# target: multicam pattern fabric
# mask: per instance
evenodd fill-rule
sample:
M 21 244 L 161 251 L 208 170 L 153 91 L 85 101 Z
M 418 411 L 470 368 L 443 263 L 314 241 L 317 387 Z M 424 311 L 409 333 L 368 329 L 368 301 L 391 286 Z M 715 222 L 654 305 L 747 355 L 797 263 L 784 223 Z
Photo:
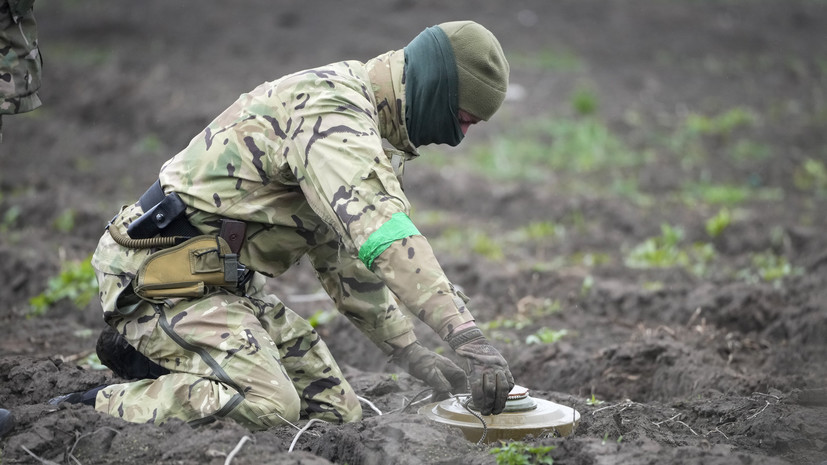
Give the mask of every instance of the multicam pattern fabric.
M 410 206 L 391 162 L 392 154 L 407 160 L 418 155 L 408 138 L 404 123 L 404 59 L 402 51 L 393 51 L 366 62 L 348 61 L 291 74 L 244 94 L 162 167 L 159 177 L 165 192 L 176 191 L 187 205 L 189 221 L 206 234 L 217 234 L 222 217 L 243 220 L 249 225 L 239 260 L 258 274 L 256 280 L 280 275 L 306 255 L 338 309 L 386 354 L 415 342 L 411 320 L 402 309 L 409 310 L 445 338 L 454 327 L 473 319 L 460 295 L 445 276 L 424 236 L 417 235 L 395 242 L 376 258 L 370 271 L 357 255 L 366 240 L 396 213 L 409 213 Z M 247 400 L 247 392 L 289 392 L 284 383 L 293 381 L 306 417 L 331 415 L 342 422 L 358 417 L 353 394 L 321 341 L 313 342 L 314 351 L 291 349 L 317 340 L 317 336 L 285 337 L 292 325 L 307 326 L 273 296 L 237 295 L 217 291 L 203 299 L 170 301 L 157 309 L 142 303 L 139 312 L 123 317 L 114 304 L 149 252 L 119 247 L 107 233 L 101 240 L 92 261 L 99 274 L 105 318 L 142 352 L 175 373 L 161 378 L 108 388 L 97 398 L 98 408 L 132 421 L 160 421 L 169 417 L 192 419 L 225 414 L 248 425 L 264 427 L 283 421 L 265 413 L 292 414 L 296 396 L 262 403 Z M 124 232 L 127 225 L 141 214 L 140 206 L 126 206 L 110 226 Z M 223 354 L 232 347 L 240 348 L 236 353 L 268 353 L 268 362 L 259 364 Z M 188 344 L 204 348 L 239 389 L 227 380 Z M 293 359 L 307 359 L 300 378 L 294 376 Z M 163 331 L 164 321 L 184 337 L 185 344 Z M 287 324 L 274 315 L 291 315 Z M 266 418 L 261 425 L 250 418 Z M 394 148 L 383 147 L 383 138 Z M 143 402 L 148 395 L 156 402 Z M 219 337 L 225 333 L 231 344 Z
M 362 411 L 359 401 L 324 343 L 309 323 L 286 307 L 275 296 L 262 293 L 264 277 L 259 274 L 247 288 L 247 295 L 240 296 L 225 292 L 215 292 L 202 299 L 183 301 L 171 306 L 144 303 L 129 317 L 110 316 L 110 322 L 136 349 L 172 373 L 157 378 L 107 386 L 96 397 L 96 409 L 131 422 L 160 424 L 170 418 L 177 418 L 196 425 L 217 417 L 230 418 L 253 430 L 263 429 L 288 422 L 313 418 L 335 423 L 360 420 Z M 105 280 L 118 280 L 110 275 L 100 277 Z
M 37 41 L 37 28 L 32 8 L 33 0 L 0 0 L 0 115 L 27 112 L 39 107 L 41 102 L 36 92 L 40 88 L 41 72 L 41 61 Z

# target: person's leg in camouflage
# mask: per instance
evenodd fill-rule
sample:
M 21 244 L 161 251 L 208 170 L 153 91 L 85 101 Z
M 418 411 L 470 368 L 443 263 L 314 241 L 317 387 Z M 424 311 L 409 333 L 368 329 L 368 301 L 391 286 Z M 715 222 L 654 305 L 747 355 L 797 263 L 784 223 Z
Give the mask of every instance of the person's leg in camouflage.
M 258 275 L 248 288 L 253 297 L 248 298 L 226 293 L 218 293 L 196 301 L 182 302 L 172 307 L 142 304 L 135 314 L 114 321 L 117 331 L 140 352 L 172 372 L 155 380 L 149 379 L 106 387 L 97 399 L 96 408 L 129 421 L 162 423 L 167 418 L 178 418 L 194 424 L 225 416 L 256 430 L 303 418 L 316 418 L 334 422 L 356 421 L 361 417 L 361 408 L 357 397 L 342 375 L 331 354 L 309 323 L 284 306 L 276 297 L 262 293 L 263 277 Z
M 248 295 L 263 310 L 259 315 L 259 320 L 277 344 L 282 363 L 298 393 L 301 400 L 301 417 L 307 419 L 320 419 L 325 421 L 339 423 L 361 420 L 362 411 L 359 399 L 345 378 L 332 355 L 324 342 L 309 323 L 287 307 L 276 296 L 263 293 L 264 276 L 257 274 L 248 286 Z
M 236 295 L 219 292 L 201 299 L 181 302 L 173 306 L 143 304 L 134 314 L 116 321 L 116 329 L 139 351 L 171 372 L 158 378 L 108 386 L 97 396 L 96 409 L 133 422 L 149 422 L 160 423 L 169 418 L 178 418 L 195 424 L 217 417 L 229 417 L 252 429 L 262 429 L 299 418 L 300 399 L 279 360 L 279 353 L 274 342 L 255 317 L 260 310 L 247 299 Z

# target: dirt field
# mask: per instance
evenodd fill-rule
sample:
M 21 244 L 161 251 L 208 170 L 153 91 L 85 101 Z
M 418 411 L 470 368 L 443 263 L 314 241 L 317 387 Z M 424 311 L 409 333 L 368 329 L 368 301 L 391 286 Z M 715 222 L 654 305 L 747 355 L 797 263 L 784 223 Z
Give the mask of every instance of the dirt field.
M 433 242 L 448 276 L 472 298 L 471 310 L 510 363 L 515 379 L 537 396 L 575 407 L 583 416 L 571 438 L 527 438 L 530 447 L 551 446 L 554 464 L 818 464 L 827 462 L 827 224 L 823 213 L 827 207 L 827 2 L 816 0 L 738 0 L 394 1 L 315 2 L 246 0 L 231 2 L 78 0 L 35 4 L 44 59 L 43 109 L 6 119 L 0 155 L 0 406 L 14 412 L 18 426 L 1 440 L 1 463 L 134 463 L 221 464 L 246 434 L 251 438 L 232 459 L 233 464 L 494 464 L 490 448 L 466 441 L 457 432 L 400 410 L 423 386 L 393 366 L 340 316 L 319 327 L 358 392 L 386 414 L 365 408 L 365 420 L 344 426 L 313 425 L 288 452 L 297 431 L 288 426 L 254 434 L 233 423 L 219 422 L 195 429 L 174 420 L 162 426 L 128 424 L 81 406 L 46 406 L 51 396 L 113 382 L 112 374 L 87 362 L 102 324 L 99 303 L 80 308 L 63 299 L 41 317 L 27 316 L 30 298 L 43 292 L 62 264 L 86 260 L 117 207 L 134 201 L 155 178 L 162 162 L 181 148 L 240 93 L 288 72 L 341 59 L 365 59 L 404 45 L 426 26 L 453 19 L 476 19 L 499 36 L 512 64 L 512 92 L 502 111 L 485 127 L 473 128 L 462 150 L 432 149 L 406 167 L 406 190 L 415 206 L 414 221 Z M 474 169 L 474 150 L 495 145 L 514 152 L 530 141 L 537 156 L 553 157 L 567 133 L 528 130 L 547 121 L 594 122 L 619 142 L 596 167 L 522 168 L 536 175 L 504 179 Z M 332 308 L 304 262 L 273 284 L 274 291 L 300 313 L 328 315 Z M 656 264 L 654 255 L 663 252 L 676 226 L 682 232 L 674 262 Z M 542 328 L 567 332 L 556 342 L 532 344 Z M 451 351 L 421 326 L 417 330 L 425 344 Z M 643 161 L 620 165 L 621 153 L 643 154 Z M 655 248 L 645 263 L 633 260 L 646 244 Z M 584 142 L 590 148 L 603 133 L 594 131 Z M 501 246 L 485 253 L 481 237 Z

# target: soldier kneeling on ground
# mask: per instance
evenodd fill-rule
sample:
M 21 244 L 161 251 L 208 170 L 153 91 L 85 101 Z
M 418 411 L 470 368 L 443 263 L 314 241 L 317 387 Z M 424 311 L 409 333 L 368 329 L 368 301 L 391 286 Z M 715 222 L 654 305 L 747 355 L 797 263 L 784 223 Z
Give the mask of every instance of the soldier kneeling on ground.
M 131 422 L 159 424 L 172 417 L 197 425 L 224 416 L 255 430 L 312 418 L 338 423 L 360 420 L 362 412 L 359 400 L 328 349 L 310 324 L 265 290 L 265 279 L 280 275 L 306 255 L 324 288 L 342 314 L 393 360 L 440 393 L 470 393 L 481 414 L 500 414 L 514 382 L 506 361 L 477 328 L 464 296 L 446 277 L 429 244 L 408 216 L 411 207 L 400 182 L 405 162 L 418 156 L 417 147 L 428 144 L 458 145 L 472 125 L 491 118 L 504 101 L 510 69 L 495 35 L 474 21 L 456 21 L 427 28 L 401 50 L 390 51 L 365 62 L 344 61 L 302 71 L 263 84 L 243 95 L 160 169 L 159 178 L 136 203 L 124 206 L 109 224 L 93 256 L 105 320 L 112 330 L 100 338 L 99 355 L 115 372 L 136 380 L 58 397 L 53 402 L 81 402 Z M 427 324 L 453 349 L 466 369 L 420 345 L 403 308 Z

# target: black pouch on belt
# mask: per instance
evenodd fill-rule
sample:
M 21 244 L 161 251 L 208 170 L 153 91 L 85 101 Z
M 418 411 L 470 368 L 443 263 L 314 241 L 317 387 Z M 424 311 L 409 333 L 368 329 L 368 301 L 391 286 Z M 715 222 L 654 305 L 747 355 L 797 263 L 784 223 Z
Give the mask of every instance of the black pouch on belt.
M 128 225 L 127 233 L 131 239 L 142 239 L 154 237 L 158 235 L 166 237 L 177 236 L 192 237 L 202 234 L 188 222 L 185 216 L 187 206 L 178 195 L 174 192 L 164 196 L 159 182 L 156 182 L 141 198 L 140 204 L 146 213 Z M 151 204 L 148 199 L 155 200 Z

